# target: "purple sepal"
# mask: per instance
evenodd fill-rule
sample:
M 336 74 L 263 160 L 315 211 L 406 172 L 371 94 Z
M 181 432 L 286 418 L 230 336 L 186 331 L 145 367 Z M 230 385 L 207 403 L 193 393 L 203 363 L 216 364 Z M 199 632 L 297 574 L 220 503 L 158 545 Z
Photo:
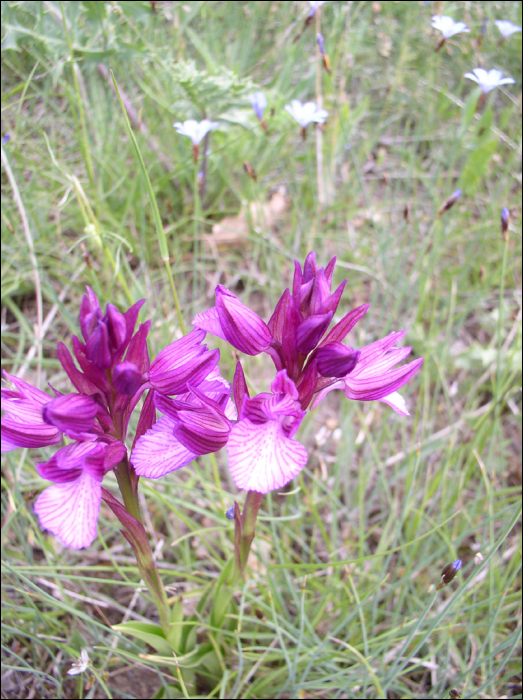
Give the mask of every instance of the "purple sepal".
M 270 346 L 272 338 L 270 331 L 264 321 L 224 287 L 219 284 L 216 290 L 216 307 L 220 324 L 227 341 L 237 349 L 249 355 L 256 355 L 264 351 Z
M 84 294 L 82 298 L 79 316 L 80 327 L 85 341 L 87 342 L 96 327 L 103 316 L 97 296 L 90 287 L 86 286 L 87 294 Z
M 318 311 L 319 314 L 326 313 L 332 311 L 334 314 L 336 311 L 338 306 L 346 284 L 347 280 L 344 280 L 335 291 L 332 295 L 331 295 L 323 302 Z M 329 290 L 330 288 L 330 282 L 329 284 Z
M 152 428 L 156 421 L 156 412 L 154 402 L 154 397 L 155 393 L 154 390 L 149 390 L 146 397 L 139 417 L 132 448 L 134 450 L 137 440 L 151 428 Z
M 98 389 L 98 390 L 107 395 L 111 394 L 112 390 L 104 371 L 92 363 L 86 356 L 86 346 L 80 342 L 78 338 L 73 335 L 72 337 L 73 351 L 76 359 L 82 370 L 86 376 Z
M 124 444 L 118 440 L 111 443 L 107 448 L 104 455 L 103 466 L 105 474 L 106 473 L 114 468 L 125 457 L 127 450 Z
M 303 280 L 304 283 L 314 279 L 319 269 L 316 263 L 315 255 L 315 251 L 310 251 L 306 258 L 304 263 Z
M 209 352 L 204 349 L 204 354 L 191 361 L 184 364 L 176 369 L 158 374 L 153 368 L 154 362 L 151 366 L 149 373 L 149 381 L 153 388 L 161 394 L 168 395 L 174 395 L 186 392 L 188 382 L 196 386 L 205 379 L 216 366 L 219 360 L 220 354 L 218 349 Z
M 134 363 L 141 372 L 144 373 L 148 371 L 150 366 L 149 356 L 147 346 L 147 336 L 151 325 L 151 321 L 147 321 L 146 323 L 141 324 L 137 332 L 132 338 L 129 344 L 125 359 L 126 361 Z
M 100 391 L 99 387 L 89 380 L 83 373 L 79 371 L 75 364 L 71 354 L 63 342 L 59 341 L 57 348 L 57 357 L 67 375 L 78 392 L 91 395 L 99 392 Z
M 141 384 L 143 377 L 142 373 L 133 362 L 124 361 L 116 366 L 113 371 L 113 383 L 115 388 L 118 393 L 127 396 L 133 396 Z
M 333 316 L 333 311 L 326 314 L 312 315 L 305 319 L 298 327 L 296 335 L 298 349 L 302 353 L 306 355 L 316 347 L 329 325 Z
M 204 353 L 207 347 L 200 345 L 201 341 L 205 338 L 205 331 L 199 330 L 193 330 L 187 335 L 169 345 L 160 352 L 151 364 L 150 369 L 150 374 L 157 376 L 183 365 L 189 360 Z
M 337 342 L 333 342 L 319 349 L 316 356 L 318 373 L 324 377 L 343 377 L 352 372 L 356 365 L 360 356 L 360 351 L 354 350 L 353 348 L 347 347 Z
M 238 360 L 236 367 L 233 383 L 233 390 L 234 400 L 239 415 L 243 404 L 244 397 L 247 396 L 249 399 L 249 393 L 243 370 L 241 363 Z
M 42 408 L 42 417 L 45 423 L 54 426 L 63 432 L 76 434 L 88 431 L 92 428 L 97 411 L 97 407 L 95 402 L 91 396 L 76 394 L 62 395 L 50 401 Z
M 341 342 L 356 324 L 365 314 L 371 305 L 367 303 L 353 310 L 346 315 L 331 329 L 325 338 L 320 344 L 320 348 L 332 342 Z

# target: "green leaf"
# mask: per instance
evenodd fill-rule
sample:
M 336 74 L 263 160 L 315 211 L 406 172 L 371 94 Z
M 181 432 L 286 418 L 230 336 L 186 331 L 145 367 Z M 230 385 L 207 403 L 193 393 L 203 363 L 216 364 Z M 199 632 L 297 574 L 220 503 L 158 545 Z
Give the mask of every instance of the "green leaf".
M 168 641 L 176 653 L 183 653 L 181 646 L 181 641 L 183 626 L 183 598 L 180 596 L 171 608 L 171 624 L 168 636 Z
M 158 625 L 136 621 L 131 621 L 112 626 L 114 630 L 133 636 L 147 643 L 155 649 L 160 654 L 172 658 L 172 647 L 164 636 L 162 628 Z

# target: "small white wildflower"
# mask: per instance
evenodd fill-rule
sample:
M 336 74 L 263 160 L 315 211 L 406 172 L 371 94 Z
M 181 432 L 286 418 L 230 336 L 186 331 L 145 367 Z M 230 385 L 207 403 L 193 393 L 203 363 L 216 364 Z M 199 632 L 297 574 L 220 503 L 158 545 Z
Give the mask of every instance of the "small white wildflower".
M 522 31 L 522 27 L 514 24 L 510 21 L 506 20 L 496 20 L 494 23 L 498 28 L 503 38 L 507 38 L 514 33 Z
M 493 69 L 487 71 L 482 68 L 476 68 L 471 72 L 464 74 L 464 77 L 472 80 L 477 83 L 485 94 L 498 87 L 505 84 L 511 84 L 517 82 L 511 77 L 502 78 L 503 74 L 501 70 Z
M 433 27 L 441 32 L 444 39 L 448 39 L 456 34 L 463 32 L 469 32 L 471 31 L 464 22 L 455 22 L 450 16 L 434 15 L 432 18 L 432 27 Z
M 219 122 L 213 122 L 204 118 L 200 123 L 193 119 L 184 121 L 183 123 L 178 122 L 173 125 L 176 129 L 178 133 L 189 137 L 195 146 L 198 146 L 201 141 L 209 131 L 215 129 L 219 126 Z
M 310 122 L 324 123 L 329 113 L 323 109 L 319 109 L 315 102 L 307 102 L 303 104 L 299 100 L 295 99 L 291 101 L 291 105 L 286 105 L 285 110 L 299 123 L 302 128 L 306 128 Z
M 474 558 L 474 562 L 476 566 L 479 566 L 484 559 L 484 556 L 480 553 L 482 552 L 477 552 Z
M 82 648 L 80 657 L 72 663 L 72 667 L 67 673 L 67 675 L 77 675 L 86 671 L 89 667 L 91 663 L 86 649 Z

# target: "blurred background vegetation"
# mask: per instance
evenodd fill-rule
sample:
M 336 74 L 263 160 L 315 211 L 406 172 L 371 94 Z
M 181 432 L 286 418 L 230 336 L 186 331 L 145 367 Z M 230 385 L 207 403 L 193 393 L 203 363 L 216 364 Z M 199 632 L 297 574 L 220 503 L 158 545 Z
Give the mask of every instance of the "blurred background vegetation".
M 188 328 L 194 314 L 213 304 L 216 283 L 224 284 L 266 319 L 292 277 L 293 261 L 315 248 L 320 265 L 338 255 L 334 284 L 349 279 L 338 315 L 370 300 L 373 306 L 348 339 L 355 348 L 404 327 L 415 357 L 425 356 L 423 370 L 403 389 L 413 416 L 403 420 L 383 404 L 349 402 L 333 392 L 303 424 L 300 438 L 309 448 L 309 465 L 284 494 L 272 493 L 264 500 L 246 584 L 238 601 L 238 615 L 225 630 L 212 629 L 202 617 L 197 641 L 216 645 L 213 659 L 194 668 L 189 692 L 180 687 L 175 667 L 156 663 L 148 646 L 111 631 L 110 624 L 154 616 L 113 514 L 102 506 L 98 538 L 88 551 L 69 551 L 38 527 L 31 505 L 44 484 L 33 465 L 50 457 L 51 450 L 11 452 L 2 460 L 3 697 L 198 697 L 257 698 L 448 697 L 452 688 L 466 697 L 521 697 L 521 32 L 502 41 L 493 20 L 506 18 L 521 25 L 520 2 L 328 2 L 318 18 L 333 72 L 321 71 L 316 41 L 316 18 L 307 28 L 308 2 L 2 2 L 2 367 L 41 387 L 70 388 L 56 357 L 56 341 L 70 343 L 85 283 L 120 308 L 145 297 L 141 320 L 151 317 L 150 356 L 181 335 L 145 182 L 108 72 L 112 69 L 146 165 L 167 237 L 170 263 Z M 143 505 L 164 580 L 189 613 L 232 552 L 232 526 L 223 514 L 237 496 L 223 454 L 218 454 L 219 481 L 206 457 L 158 482 L 142 480 Z M 330 117 L 319 137 L 311 126 L 306 141 L 284 107 L 292 99 L 317 100 L 320 94 Z M 477 66 L 501 69 L 517 83 L 493 91 L 477 112 L 479 89 L 462 75 Z M 191 118 L 220 121 L 202 148 L 203 159 L 195 167 L 190 140 L 177 134 L 171 124 Z M 455 35 L 439 52 L 430 17 L 438 12 L 466 22 L 472 33 Z M 270 361 L 260 355 L 243 363 L 255 390 L 265 390 L 271 378 Z M 266 91 L 268 134 L 263 131 L 247 99 L 257 88 Z M 460 557 L 464 567 L 450 587 L 434 594 L 443 566 Z M 72 678 L 65 671 L 86 646 L 96 673 Z M 231 380 L 236 359 L 224 343 L 209 336 L 208 345 L 220 347 L 222 374 Z M 464 192 L 452 209 L 437 217 L 443 201 L 459 188 Z M 508 243 L 499 232 L 503 206 L 511 211 Z

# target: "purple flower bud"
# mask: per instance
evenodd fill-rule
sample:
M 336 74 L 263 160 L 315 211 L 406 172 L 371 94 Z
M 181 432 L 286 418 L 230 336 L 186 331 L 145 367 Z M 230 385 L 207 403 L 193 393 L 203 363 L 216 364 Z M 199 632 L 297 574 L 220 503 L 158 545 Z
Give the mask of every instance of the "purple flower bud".
M 454 561 L 443 569 L 441 576 L 441 580 L 435 590 L 439 590 L 444 587 L 448 585 L 455 577 L 458 572 L 462 567 L 462 561 L 459 559 Z
M 319 48 L 322 55 L 325 55 L 324 39 L 322 34 L 318 32 L 317 37 L 317 43 Z
M 112 359 L 109 344 L 109 336 L 106 324 L 102 321 L 99 321 L 96 327 L 90 336 L 86 344 L 85 351 L 86 357 L 98 368 L 104 371 L 110 367 Z
M 507 207 L 503 207 L 501 215 L 501 232 L 504 237 L 506 237 L 506 236 L 508 229 L 509 224 L 510 212 L 508 208 Z
M 234 520 L 234 518 L 235 506 L 233 505 L 226 510 L 225 517 L 229 520 Z
M 444 212 L 450 209 L 454 204 L 462 195 L 462 189 L 456 191 L 443 203 L 438 212 L 438 217 Z
M 263 120 L 263 112 L 267 105 L 267 100 L 265 95 L 263 91 L 258 91 L 248 98 L 255 112 L 258 119 Z
M 317 369 L 321 376 L 328 377 L 344 377 L 350 373 L 355 368 L 361 352 L 345 346 L 341 343 L 335 342 L 327 345 L 319 349 L 317 355 Z
M 108 302 L 106 310 L 106 321 L 111 349 L 116 352 L 122 345 L 125 342 L 127 329 L 124 316 L 111 304 Z
M 71 394 L 61 396 L 48 402 L 42 409 L 42 417 L 45 423 L 54 426 L 63 432 L 70 433 L 80 433 L 88 431 L 92 428 L 97 411 L 97 407 L 95 402 L 91 396 L 75 394 Z
M 138 368 L 133 362 L 126 361 L 117 365 L 113 371 L 113 383 L 116 390 L 119 394 L 130 396 L 134 395 L 142 381 L 142 374 Z
M 2 143 L 4 144 L 8 143 L 10 139 L 10 135 L 9 132 L 6 132 L 6 133 L 2 139 Z

